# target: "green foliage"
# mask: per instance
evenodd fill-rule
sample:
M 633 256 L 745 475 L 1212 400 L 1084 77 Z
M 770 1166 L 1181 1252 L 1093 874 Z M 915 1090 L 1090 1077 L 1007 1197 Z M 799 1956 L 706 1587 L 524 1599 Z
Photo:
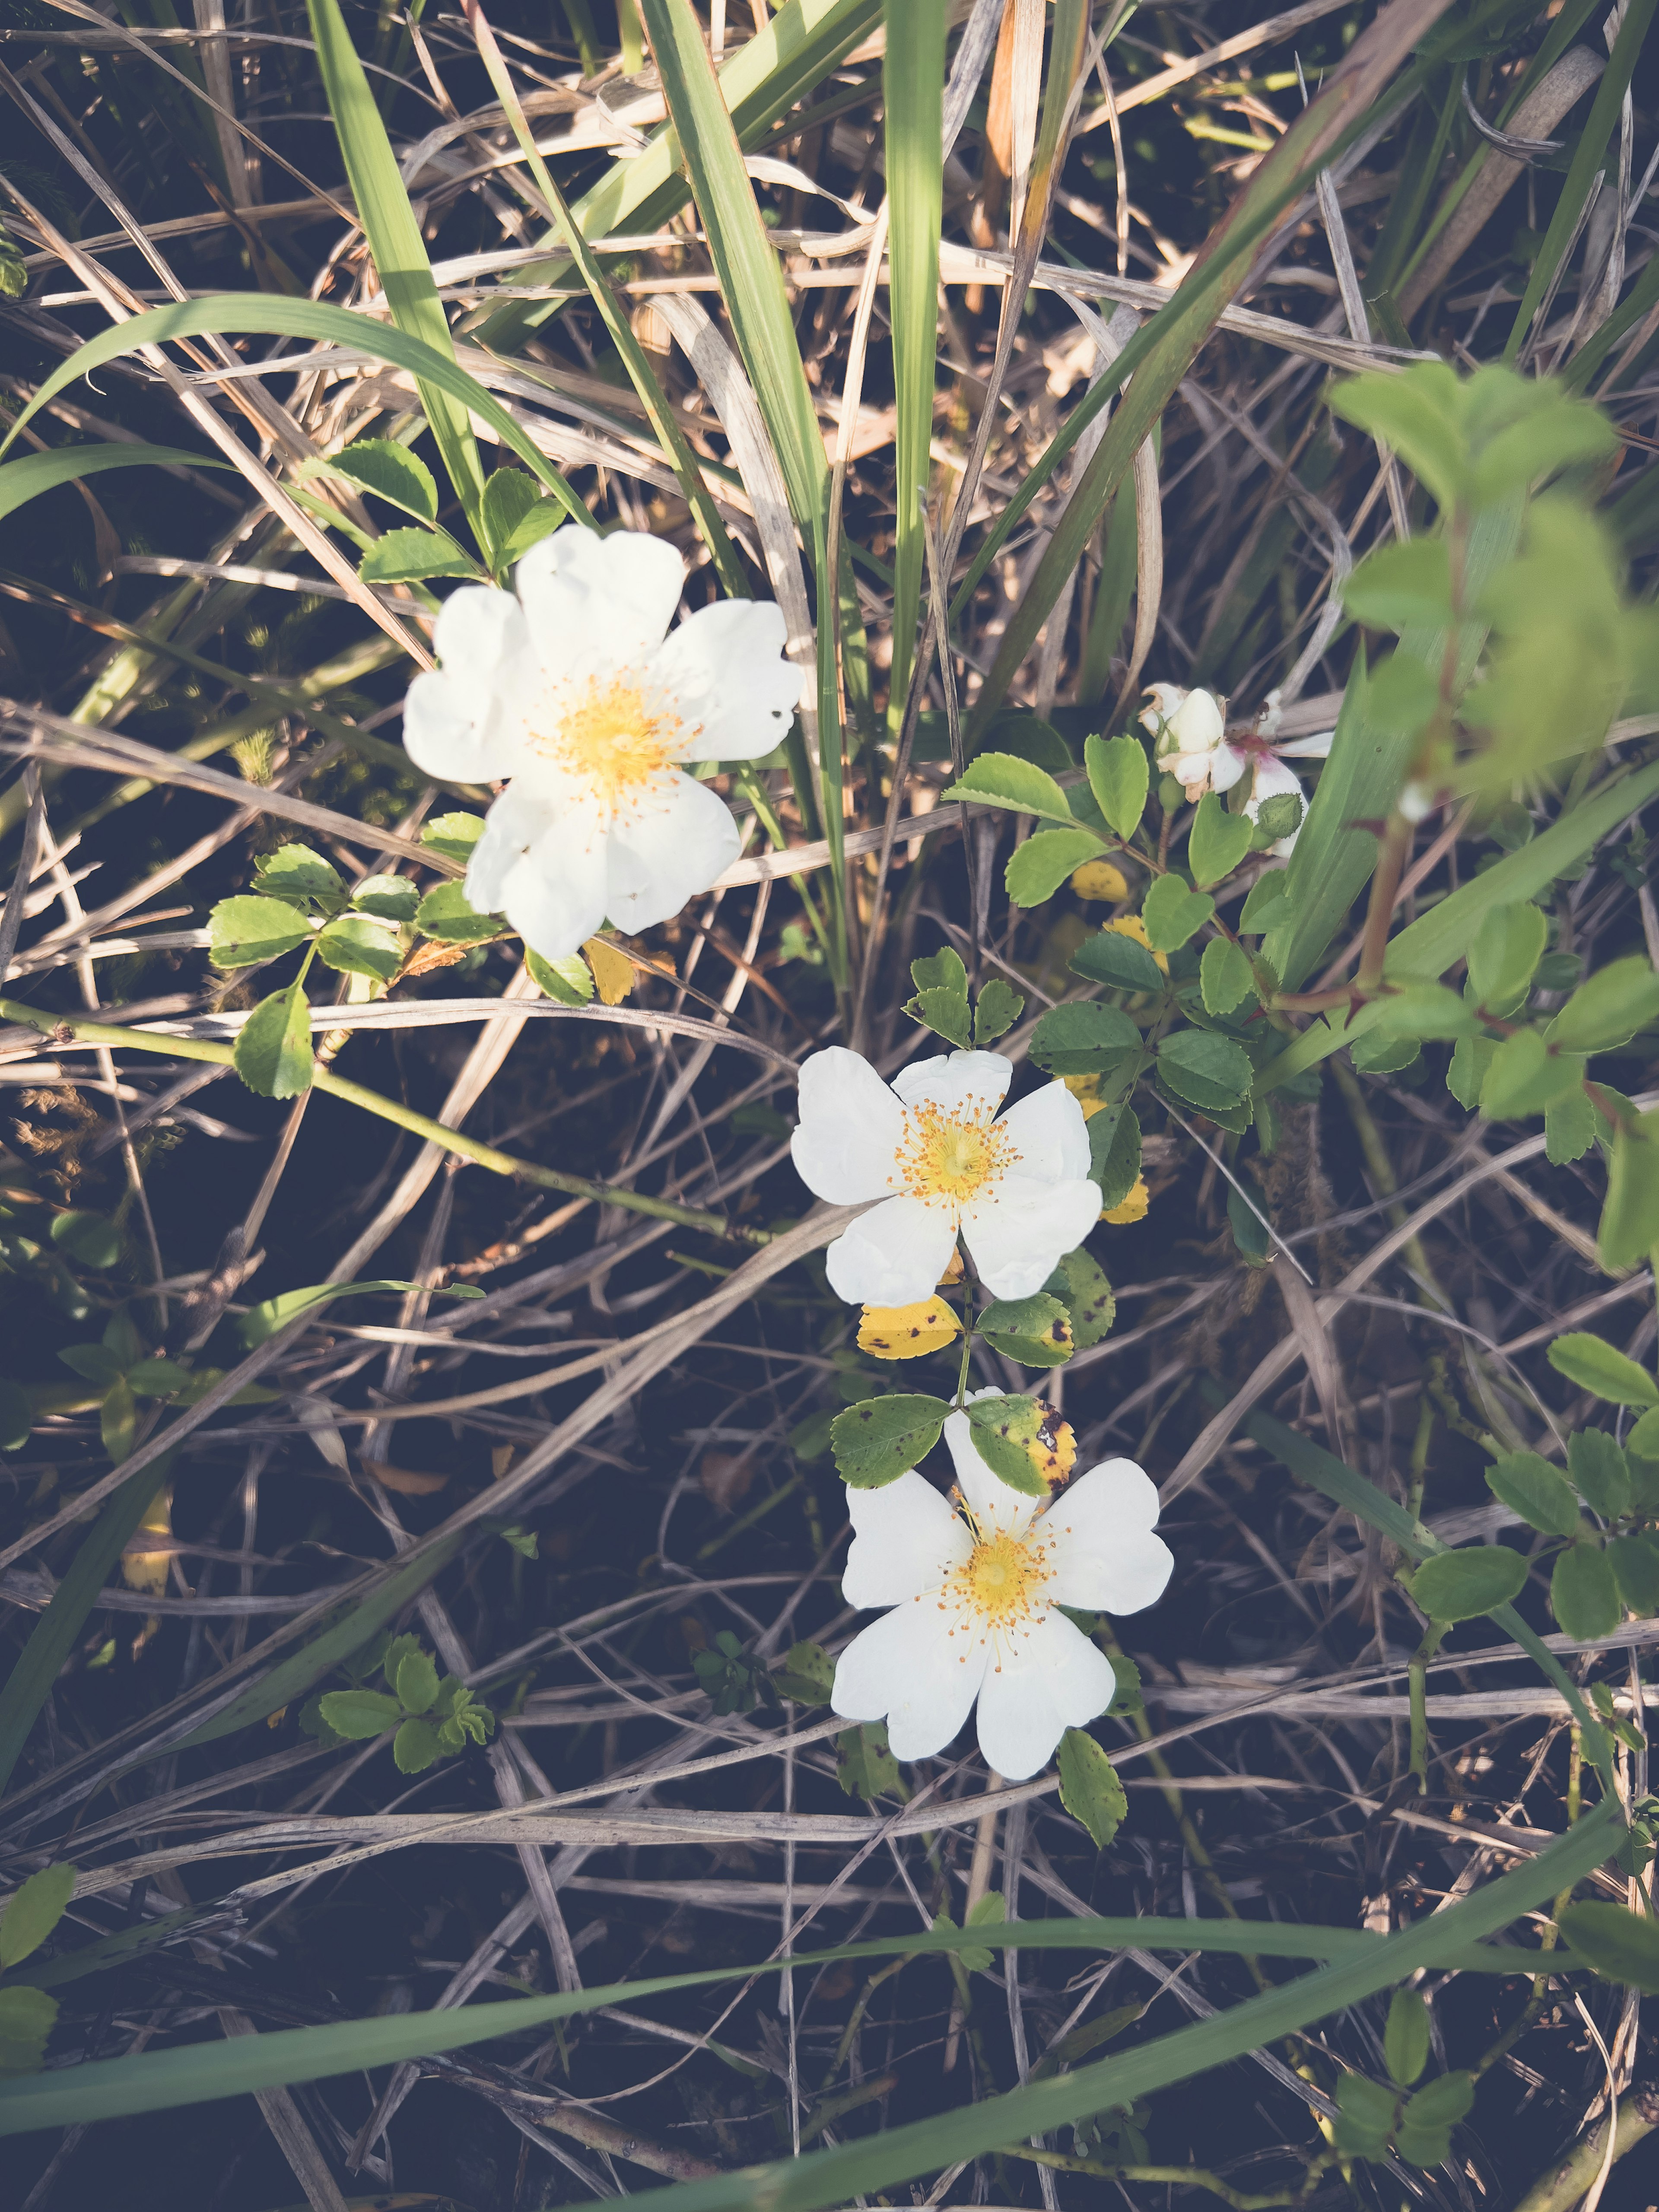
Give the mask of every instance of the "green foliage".
M 0 1970 L 14 1968 L 45 1942 L 58 1923 L 74 1893 L 78 1871 L 72 1864 L 61 1863 L 44 1868 L 27 1878 L 13 1893 L 0 1917 Z
M 1575 1954 L 1606 1979 L 1653 1995 L 1659 1995 L 1659 1923 L 1611 1902 L 1596 1900 L 1569 1904 L 1556 1914 L 1558 1927 Z
M 1598 1233 L 1598 1252 L 1603 1267 L 1618 1273 L 1644 1262 L 1659 1240 L 1659 1113 L 1620 1115 L 1613 1140 L 1606 1198 Z
M 582 1006 L 592 1002 L 595 988 L 592 973 L 580 954 L 550 962 L 530 948 L 526 949 L 526 963 L 532 978 L 545 995 L 568 1006 Z
M 1143 817 L 1149 788 L 1149 765 L 1146 748 L 1134 735 L 1121 735 L 1106 740 L 1092 735 L 1085 740 L 1085 768 L 1090 788 L 1102 815 L 1116 836 L 1126 842 L 1133 836 Z
M 1409 1589 L 1415 1602 L 1434 1621 L 1455 1622 L 1475 1618 L 1513 1600 L 1526 1583 L 1526 1563 L 1520 1554 L 1498 1543 L 1480 1547 L 1444 1552 L 1425 1560 L 1412 1573 Z
M 1076 1348 L 1067 1308 L 1056 1297 L 1041 1292 L 1022 1300 L 994 1302 L 981 1313 L 977 1325 L 980 1333 L 999 1351 L 1027 1366 L 1049 1366 L 1065 1362 Z
M 1533 1528 L 1548 1535 L 1572 1536 L 1579 1526 L 1578 1504 L 1568 1482 L 1534 1452 L 1522 1451 L 1507 1455 L 1486 1470 L 1486 1480 L 1494 1494 Z
M 392 1278 L 347 1283 L 313 1285 L 285 1291 L 250 1309 L 238 1324 L 238 1333 L 244 1346 L 251 1350 L 300 1316 L 337 1298 L 384 1292 L 410 1293 L 418 1291 L 424 1297 L 466 1300 L 478 1299 L 486 1294 L 475 1285 L 458 1285 L 434 1287 Z
M 280 1099 L 292 1097 L 310 1088 L 314 1061 L 311 1043 L 310 1007 L 302 987 L 296 983 L 264 999 L 253 1009 L 238 1033 L 233 1049 L 233 1065 L 246 1087 L 262 1096 Z
M 1431 2045 L 1429 2011 L 1419 1990 L 1403 1986 L 1393 1993 L 1384 2032 L 1384 2057 L 1390 2077 L 1400 2089 L 1409 2089 L 1419 2080 L 1428 2060 Z
M 1586 1641 L 1612 1634 L 1623 1616 L 1613 1565 L 1598 1541 L 1580 1541 L 1569 1546 L 1557 1556 L 1551 1578 L 1551 1605 L 1562 1632 L 1577 1640 Z
M 1548 925 L 1544 912 L 1528 902 L 1494 907 L 1484 917 L 1471 945 L 1468 956 L 1468 977 L 1480 1005 L 1490 1013 L 1505 1017 L 1522 1002 L 1547 945 Z
M 1547 1033 L 1550 1042 L 1560 1050 L 1589 1054 L 1626 1045 L 1638 1030 L 1659 1018 L 1659 975 L 1646 958 L 1635 957 L 1614 961 L 1581 984 L 1552 1022 Z
M 495 1715 L 454 1674 L 440 1677 L 432 1658 L 412 1634 L 377 1640 L 358 1656 L 363 1671 L 349 1688 L 325 1692 L 312 1700 L 302 1717 L 302 1727 L 325 1742 L 372 1741 L 392 1731 L 393 1761 L 400 1773 L 423 1772 L 441 1758 L 456 1755 L 469 1741 L 481 1746 L 495 1732 Z M 388 1686 L 386 1692 L 369 1688 L 362 1677 L 377 1670 Z
M 781 1668 L 773 1676 L 779 1694 L 795 1702 L 808 1705 L 828 1704 L 833 1687 L 836 1663 L 820 1644 L 805 1639 L 793 1645 Z
M 1591 1334 L 1574 1332 L 1553 1339 L 1547 1349 L 1548 1364 L 1572 1382 L 1605 1401 L 1617 1404 L 1648 1407 L 1659 1407 L 1659 1382 L 1635 1362 L 1601 1339 Z
M 1238 1043 L 1213 1031 L 1190 1029 L 1174 1031 L 1159 1043 L 1157 1063 L 1161 1079 L 1177 1096 L 1204 1110 L 1226 1109 L 1240 1103 L 1250 1088 L 1253 1070 L 1248 1055 Z
M 1041 1018 L 1031 1034 L 1028 1054 L 1036 1066 L 1052 1076 L 1112 1073 L 1131 1057 L 1139 1057 L 1142 1048 L 1141 1033 L 1129 1016 L 1114 1007 L 1094 1002 L 1074 1002 L 1054 1007 Z
M 1081 1246 L 1063 1256 L 1042 1288 L 1047 1294 L 1060 1302 L 1068 1313 L 1073 1345 L 1079 1351 L 1091 1348 L 1109 1334 L 1115 1318 L 1115 1299 L 1109 1280 L 1097 1261 Z
M 830 1443 L 838 1474 L 853 1488 L 880 1488 L 915 1468 L 938 1441 L 951 1408 L 946 1401 L 923 1394 L 893 1394 L 850 1405 L 831 1423 Z
M 1000 1480 L 1024 1494 L 1046 1498 L 1050 1490 L 1043 1470 L 1049 1456 L 1044 1432 L 1048 1411 L 1037 1401 L 1016 1394 L 978 1398 L 965 1407 L 975 1449 Z
M 465 864 L 471 860 L 474 848 L 485 826 L 484 817 L 458 811 L 429 819 L 422 828 L 419 841 L 449 860 Z
M 1200 802 L 1188 838 L 1188 859 L 1194 885 L 1202 888 L 1216 884 L 1233 872 L 1250 849 L 1252 824 L 1245 815 L 1228 813 L 1219 796 L 1212 791 L 1206 793 Z
M 1615 1521 L 1631 1511 L 1632 1501 L 1632 1486 L 1628 1461 L 1613 1438 L 1600 1430 L 1577 1432 L 1569 1439 L 1568 1461 L 1572 1484 L 1592 1509 L 1606 1521 Z
M 986 751 L 976 754 L 968 763 L 961 776 L 941 794 L 942 802 L 960 801 L 994 805 L 1073 825 L 1073 817 L 1062 787 L 1048 774 L 1033 763 L 1008 753 Z
M 269 899 L 278 900 L 303 913 L 335 914 L 347 902 L 346 887 L 337 870 L 321 855 L 301 843 L 290 842 L 255 861 L 254 890 Z M 239 933 L 236 921 L 228 918 L 222 926 L 216 918 L 221 909 L 216 908 L 213 932 Z M 222 904 L 231 908 L 241 902 L 229 900 Z M 234 965 L 241 963 L 224 961 L 217 964 Z
M 1143 902 L 1142 915 L 1151 945 L 1155 951 L 1172 952 L 1182 945 L 1214 915 L 1214 900 L 1206 893 L 1190 889 L 1178 876 L 1170 874 L 1157 878 L 1148 889 Z
M 775 1708 L 780 1704 L 779 1690 L 763 1662 L 744 1649 L 738 1638 L 730 1630 L 719 1630 L 711 1646 L 693 1653 L 693 1668 L 717 1716 L 750 1712 L 758 1704 Z
M 945 945 L 935 955 L 912 961 L 911 973 L 916 993 L 903 1009 L 911 1018 L 961 1049 L 986 1048 L 1013 1025 L 1024 1008 L 1024 998 L 1000 978 L 993 978 L 980 989 L 976 1006 L 970 1008 L 966 967 L 953 949 Z
M 362 490 L 370 492 L 401 511 L 430 525 L 436 522 L 439 504 L 436 484 L 427 465 L 406 446 L 387 438 L 360 438 L 320 462 L 302 465 L 299 475 L 324 473 L 343 477 Z
M 395 926 L 368 912 L 341 915 L 324 926 L 316 940 L 317 957 L 337 972 L 362 974 L 382 981 L 390 981 L 403 966 L 404 954 Z
M 365 583 L 386 584 L 439 577 L 481 578 L 478 566 L 452 536 L 442 529 L 399 528 L 387 532 L 363 555 L 359 572 Z
M 310 939 L 310 928 L 294 907 L 279 898 L 246 895 L 221 901 L 210 915 L 210 957 L 215 965 L 226 969 L 247 967 L 281 957 Z
M 905 1794 L 897 1765 L 890 1749 L 885 1723 L 880 1721 L 857 1725 L 836 1736 L 837 1778 L 844 1793 L 872 1802 L 883 1796 L 902 1797 Z
M 46 2044 L 58 2015 L 58 2002 L 44 1991 L 24 1984 L 0 1988 L 0 2077 L 30 2075 L 39 2072 L 44 2062 Z
M 1166 979 L 1150 951 L 1127 934 L 1107 927 L 1084 939 L 1068 963 L 1073 971 L 1090 981 L 1139 994 L 1162 992 L 1166 987 Z
M 1255 980 L 1249 957 L 1238 943 L 1217 936 L 1206 944 L 1201 957 L 1200 973 L 1200 994 L 1206 1012 L 1212 1016 L 1227 1016 L 1255 994 Z
M 1107 1752 L 1085 1729 L 1068 1727 L 1061 1738 L 1058 1756 L 1060 1795 L 1064 1808 L 1085 1827 L 1097 1850 L 1104 1850 L 1111 1842 L 1127 1814 L 1127 1798 Z
M 1103 1211 L 1109 1211 L 1123 1203 L 1139 1178 L 1141 1171 L 1141 1133 L 1138 1118 L 1126 1104 L 1105 1108 L 1091 1116 L 1086 1125 L 1091 1144 L 1090 1176 L 1101 1188 Z
M 115 1266 L 122 1248 L 121 1234 L 116 1224 L 102 1214 L 82 1209 L 72 1209 L 53 1216 L 48 1231 L 53 1244 L 94 1271 L 106 1271 Z
M 416 916 L 416 926 L 424 934 L 445 943 L 465 945 L 481 943 L 502 934 L 506 926 L 498 917 L 481 915 L 467 902 L 462 884 L 452 882 L 438 885 L 422 900 Z
M 1053 830 L 1038 831 L 1016 848 L 1006 865 L 1005 883 L 1008 896 L 1018 906 L 1028 908 L 1038 905 L 1053 896 L 1081 864 L 1098 855 L 1100 841 L 1089 830 Z

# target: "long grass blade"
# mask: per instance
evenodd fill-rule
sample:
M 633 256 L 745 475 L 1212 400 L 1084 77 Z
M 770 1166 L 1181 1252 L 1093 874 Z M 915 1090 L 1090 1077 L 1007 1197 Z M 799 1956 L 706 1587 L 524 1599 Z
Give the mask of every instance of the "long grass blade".
M 307 0 L 319 68 L 353 196 L 393 319 L 399 328 L 441 355 L 453 354 L 450 332 L 417 223 L 385 125 L 336 0 Z M 484 473 L 466 408 L 442 386 L 417 379 L 421 399 L 457 496 L 477 532 Z
M 86 476 L 118 467 L 139 465 L 229 470 L 228 462 L 179 449 L 137 444 L 112 443 L 108 445 L 58 447 L 33 453 L 0 468 L 0 520 L 39 495 Z

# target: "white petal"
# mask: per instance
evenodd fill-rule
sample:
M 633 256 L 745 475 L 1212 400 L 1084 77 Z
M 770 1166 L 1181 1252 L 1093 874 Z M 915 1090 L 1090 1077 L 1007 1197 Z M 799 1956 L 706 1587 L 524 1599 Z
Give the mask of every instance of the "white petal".
M 894 1079 L 893 1087 L 907 1105 L 933 1104 L 950 1114 L 966 1113 L 989 1121 L 1006 1095 L 1012 1073 L 1012 1063 L 1000 1054 L 989 1052 L 960 1050 L 910 1064 Z
M 981 1529 L 1021 1536 L 1030 1524 L 1042 1500 L 1017 1491 L 1001 1480 L 981 1456 L 973 1441 L 974 1431 L 967 1413 L 958 1411 L 948 1416 L 943 1434 L 951 1455 L 959 1489 Z M 975 1398 L 1000 1395 L 993 1390 L 970 1393 L 969 1403 Z
M 1271 797 L 1292 793 L 1300 798 L 1304 797 L 1303 787 L 1297 773 L 1270 755 L 1258 757 L 1251 800 L 1247 805 L 1247 811 Z
M 1212 758 L 1211 775 L 1212 787 L 1218 793 L 1230 789 L 1243 777 L 1248 764 L 1246 756 L 1231 745 L 1224 743 L 1217 745 Z
M 1056 1079 L 1015 1104 L 1001 1116 L 997 1126 L 1012 1138 L 1017 1151 L 1017 1170 L 1041 1181 L 1086 1180 L 1090 1164 L 1090 1145 L 1085 1116 L 1077 1097 Z
M 549 802 L 514 783 L 493 806 L 469 867 L 465 888 L 469 900 L 480 912 L 503 912 L 530 947 L 549 959 L 567 958 L 596 932 L 606 912 L 606 833 L 595 807 Z
M 1063 1614 L 1051 1609 L 1030 1630 L 1015 1637 L 1001 1636 L 981 1689 L 977 1736 L 987 1766 L 1010 1781 L 1024 1780 L 1040 1771 L 1049 1760 L 1066 1728 L 1084 1726 L 1109 1705 L 1116 1684 L 1109 1662 Z
M 612 819 L 608 852 L 606 914 L 617 927 L 636 933 L 677 915 L 689 899 L 709 887 L 738 856 L 741 841 L 735 821 L 723 800 L 712 789 L 673 769 L 652 778 L 644 793 Z
M 484 586 L 464 586 L 444 602 L 434 635 L 441 667 L 415 678 L 405 700 L 403 738 L 410 759 L 424 773 L 449 781 L 488 781 L 511 773 L 516 763 L 514 705 L 522 685 L 526 632 L 521 611 L 513 595 Z
M 886 1195 L 895 1185 L 896 1157 L 903 1133 L 903 1112 L 891 1090 L 866 1060 L 843 1047 L 832 1047 L 811 1055 L 800 1066 L 797 1126 L 790 1145 L 796 1170 L 812 1194 L 832 1203 L 852 1204 Z
M 934 1755 L 946 1747 L 965 1723 L 985 1674 L 989 1651 L 988 1639 L 956 1624 L 930 1596 L 908 1601 L 863 1630 L 841 1655 L 832 1690 L 831 1706 L 836 1714 L 855 1721 L 886 1718 L 894 1757 L 908 1761 Z
M 886 1200 L 855 1221 L 825 1251 L 826 1271 L 831 1289 L 846 1302 L 896 1307 L 921 1301 L 930 1296 L 948 1263 L 956 1243 L 956 1222 L 952 1213 L 907 1195 Z
M 618 531 L 605 536 L 571 525 L 539 541 L 518 563 L 516 580 L 534 646 L 544 667 L 562 678 L 574 678 L 600 669 L 632 665 L 642 670 L 660 645 L 678 605 L 685 574 L 684 561 L 673 545 L 645 533 Z
M 963 1210 L 963 1236 L 981 1277 L 996 1298 L 1016 1299 L 1036 1295 L 1062 1255 L 1079 1246 L 1100 1218 L 1099 1186 L 1084 1178 L 1045 1184 L 1022 1174 L 1003 1176 L 989 1191 Z
M 1308 737 L 1303 739 L 1278 744 L 1274 749 L 1281 757 L 1328 758 L 1335 732 L 1330 731 Z
M 877 1490 L 847 1488 L 846 1499 L 854 1533 L 842 1577 L 842 1596 L 848 1604 L 864 1610 L 895 1606 L 939 1589 L 949 1573 L 965 1562 L 972 1548 L 972 1537 L 958 1514 L 931 1484 L 913 1470 Z
M 690 759 L 746 760 L 770 752 L 787 737 L 804 688 L 802 671 L 782 657 L 787 629 L 782 612 L 774 603 L 728 600 L 704 607 L 682 623 L 654 655 L 652 678 L 671 698 L 687 733 L 678 757 Z
M 1100 1464 L 1073 1481 L 1050 1506 L 1042 1522 L 1055 1576 L 1049 1592 L 1055 1602 L 1121 1613 L 1139 1610 L 1157 1601 L 1167 1586 L 1174 1563 L 1169 1547 L 1152 1531 L 1159 1512 L 1157 1488 L 1139 1467 L 1127 1460 L 1118 1459 Z

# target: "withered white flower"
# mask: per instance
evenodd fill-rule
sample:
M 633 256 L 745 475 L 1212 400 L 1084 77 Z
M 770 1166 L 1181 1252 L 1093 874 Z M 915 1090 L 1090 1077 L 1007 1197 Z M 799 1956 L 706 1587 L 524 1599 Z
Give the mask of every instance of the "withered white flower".
M 404 742 L 411 760 L 427 774 L 459 782 L 507 781 L 491 808 L 466 872 L 465 896 L 479 912 L 504 914 L 530 946 L 550 960 L 569 957 L 605 922 L 635 932 L 666 919 L 715 880 L 738 854 L 738 830 L 719 794 L 681 771 L 683 762 L 758 758 L 784 738 L 801 694 L 801 672 L 781 657 L 785 619 L 775 604 L 727 600 L 702 609 L 669 631 L 686 572 L 674 546 L 642 532 L 597 533 L 567 525 L 518 562 L 515 592 L 465 586 L 446 600 L 435 628 L 439 671 L 416 678 L 404 706 Z
M 1147 686 L 1155 702 L 1140 714 L 1141 725 L 1155 734 L 1157 764 L 1180 781 L 1189 803 L 1196 803 L 1207 789 L 1224 793 L 1253 770 L 1255 778 L 1243 811 L 1255 823 L 1265 801 L 1281 795 L 1295 795 L 1305 820 L 1307 800 L 1298 775 L 1284 764 L 1291 758 L 1328 758 L 1334 732 L 1326 732 L 1295 742 L 1279 743 L 1273 736 L 1280 714 L 1274 692 L 1252 733 L 1225 735 L 1225 702 L 1207 691 L 1161 683 Z M 1294 848 L 1302 822 L 1274 842 L 1270 850 L 1284 858 Z
M 885 1720 L 893 1755 L 906 1761 L 932 1756 L 949 1745 L 977 1702 L 977 1739 L 988 1767 L 1010 1780 L 1024 1779 L 1046 1765 L 1067 1727 L 1082 1727 L 1109 1705 L 1115 1686 L 1109 1662 L 1059 1608 L 1063 1606 L 1127 1614 L 1159 1599 L 1173 1571 L 1172 1553 L 1153 1532 L 1159 1506 L 1155 1486 L 1135 1463 L 1121 1458 L 1097 1464 L 1046 1503 L 1005 1485 L 979 1455 L 966 1413 L 955 1413 L 944 1431 L 956 1469 L 959 1509 L 914 1470 L 879 1489 L 847 1492 L 854 1534 L 842 1584 L 845 1601 L 861 1608 L 892 1608 L 856 1636 L 839 1659 L 831 1695 L 833 1711 L 851 1721 Z
M 957 1051 L 911 1064 L 888 1085 L 866 1060 L 845 1048 L 831 1047 L 806 1059 L 799 1074 L 799 1123 L 790 1145 L 796 1169 L 815 1195 L 841 1205 L 881 1199 L 827 1249 L 830 1286 L 848 1303 L 897 1308 L 927 1299 L 946 1269 L 960 1232 L 982 1281 L 997 1298 L 1020 1298 L 1036 1294 L 1063 1255 L 1080 1245 L 1100 1216 L 1100 1188 L 1088 1178 L 1090 1146 L 1081 1107 L 1061 1082 L 1051 1082 L 996 1118 L 1013 1073 L 1011 1061 L 994 1052 Z

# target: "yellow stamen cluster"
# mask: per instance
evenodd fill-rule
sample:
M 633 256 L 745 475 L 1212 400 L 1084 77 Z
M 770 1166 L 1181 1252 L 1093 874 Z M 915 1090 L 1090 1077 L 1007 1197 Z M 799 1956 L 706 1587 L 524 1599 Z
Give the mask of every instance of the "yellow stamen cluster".
M 860 1349 L 885 1360 L 911 1359 L 941 1349 L 962 1333 L 957 1314 L 937 1295 L 920 1303 L 895 1309 L 864 1306 L 857 1340 Z
M 1012 1146 L 1007 1133 L 993 1124 L 988 1106 L 970 1099 L 953 1111 L 931 1101 L 908 1109 L 904 1133 L 896 1158 L 896 1176 L 907 1194 L 960 1210 L 1012 1164 Z
M 635 797 L 649 779 L 672 764 L 685 738 L 677 716 L 653 709 L 638 686 L 619 677 L 609 678 L 592 678 L 574 701 L 561 701 L 547 712 L 548 732 L 534 735 L 535 746 L 566 770 L 591 782 L 608 811 Z
M 981 1537 L 978 1534 L 971 1555 L 946 1585 L 946 1590 L 981 1626 L 1006 1631 L 1033 1627 L 1046 1610 L 1048 1602 L 1042 1594 L 1052 1576 L 1045 1544 L 1003 1532 Z

